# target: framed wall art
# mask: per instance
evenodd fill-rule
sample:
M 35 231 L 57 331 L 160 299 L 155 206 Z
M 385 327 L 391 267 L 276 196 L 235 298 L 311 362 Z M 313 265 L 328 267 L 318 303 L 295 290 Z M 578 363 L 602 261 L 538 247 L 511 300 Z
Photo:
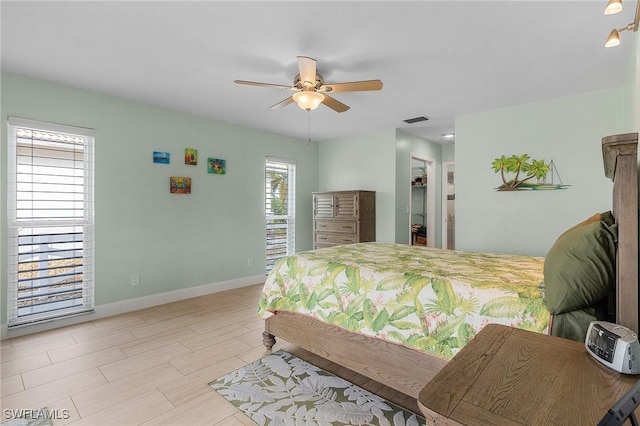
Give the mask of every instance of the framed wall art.
M 185 151 L 185 164 L 188 165 L 197 165 L 198 161 L 198 150 L 196 149 L 190 148 L 186 148 Z
M 170 164 L 170 153 L 168 152 L 153 151 L 153 161 L 154 163 L 163 164 Z
M 208 158 L 207 163 L 207 169 L 208 173 L 217 174 L 222 174 L 220 175 L 226 174 L 226 160 L 222 159 L 210 158 Z
M 170 193 L 183 194 L 191 194 L 191 178 L 187 177 L 170 177 Z

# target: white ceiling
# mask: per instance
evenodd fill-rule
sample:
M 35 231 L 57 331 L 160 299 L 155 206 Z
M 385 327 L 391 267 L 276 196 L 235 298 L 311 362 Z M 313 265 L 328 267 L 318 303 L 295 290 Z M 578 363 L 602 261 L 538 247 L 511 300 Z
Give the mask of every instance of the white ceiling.
M 313 140 L 319 141 L 382 129 L 399 128 L 437 142 L 443 142 L 442 134 L 454 131 L 454 116 L 618 86 L 624 81 L 632 52 L 631 33 L 621 33 L 622 45 L 608 50 L 602 46 L 611 28 L 619 28 L 633 21 L 636 3 L 625 0 L 623 13 L 606 17 L 602 12 L 607 0 L 557 1 L 322 1 L 194 1 L 1 1 L 1 69 L 144 102 L 307 140 L 309 129 Z M 384 86 L 381 92 L 336 93 L 334 97 L 352 108 L 340 114 L 322 105 L 309 115 L 294 104 L 278 111 L 267 108 L 292 94 L 279 89 L 236 85 L 232 80 L 239 79 L 289 85 L 297 72 L 296 55 L 313 56 L 327 82 L 344 82 L 371 79 L 382 79 Z M 409 126 L 403 120 L 425 114 L 431 120 Z

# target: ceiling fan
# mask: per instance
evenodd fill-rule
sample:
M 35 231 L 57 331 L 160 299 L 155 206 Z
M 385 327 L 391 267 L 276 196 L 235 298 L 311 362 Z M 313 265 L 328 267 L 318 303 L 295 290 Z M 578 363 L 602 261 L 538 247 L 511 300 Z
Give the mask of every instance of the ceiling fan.
M 271 106 L 271 109 L 281 108 L 295 102 L 301 108 L 308 111 L 316 109 L 321 103 L 337 112 L 343 112 L 351 108 L 327 94 L 332 93 L 381 90 L 383 83 L 379 80 L 370 80 L 340 83 L 325 83 L 322 75 L 317 73 L 316 66 L 316 60 L 305 56 L 297 56 L 299 74 L 295 76 L 292 86 L 264 83 L 241 80 L 233 81 L 238 84 L 277 88 L 295 91 L 293 95 Z

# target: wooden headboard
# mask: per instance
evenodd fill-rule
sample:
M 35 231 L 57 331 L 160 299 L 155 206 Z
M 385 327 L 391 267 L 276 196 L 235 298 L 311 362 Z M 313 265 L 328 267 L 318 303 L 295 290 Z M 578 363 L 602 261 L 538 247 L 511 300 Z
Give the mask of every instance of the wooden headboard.
M 639 309 L 640 303 L 638 287 L 638 161 L 637 153 L 638 133 L 631 133 L 608 136 L 602 139 L 602 145 L 605 175 L 614 181 L 613 196 L 613 212 L 618 228 L 618 241 L 616 257 L 616 322 L 639 333 Z

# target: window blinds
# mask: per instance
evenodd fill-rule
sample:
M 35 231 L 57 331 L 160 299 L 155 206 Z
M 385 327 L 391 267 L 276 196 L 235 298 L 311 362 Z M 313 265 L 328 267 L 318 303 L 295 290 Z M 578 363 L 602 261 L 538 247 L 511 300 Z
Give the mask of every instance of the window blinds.
M 295 164 L 288 160 L 267 158 L 265 165 L 265 201 L 266 223 L 266 272 L 268 273 L 279 259 L 295 252 Z
M 8 213 L 9 251 L 8 327 L 49 320 L 93 309 L 94 262 L 93 147 L 93 130 L 49 123 L 36 122 L 11 117 L 8 124 Z

